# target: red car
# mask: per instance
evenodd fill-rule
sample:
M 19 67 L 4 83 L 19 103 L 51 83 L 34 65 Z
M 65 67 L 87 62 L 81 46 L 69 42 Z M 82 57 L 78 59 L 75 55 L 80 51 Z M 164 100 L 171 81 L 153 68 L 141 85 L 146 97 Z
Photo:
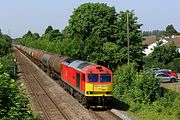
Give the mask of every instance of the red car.
M 178 76 L 177 73 L 169 69 L 160 69 L 156 71 L 156 74 L 161 72 L 162 73 L 168 74 L 169 76 L 173 76 L 177 78 L 178 80 Z

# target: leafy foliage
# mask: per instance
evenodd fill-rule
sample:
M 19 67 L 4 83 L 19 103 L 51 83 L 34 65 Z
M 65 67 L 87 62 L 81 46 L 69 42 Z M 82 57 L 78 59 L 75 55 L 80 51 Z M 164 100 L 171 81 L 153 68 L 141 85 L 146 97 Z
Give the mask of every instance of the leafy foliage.
M 140 28 L 143 24 L 138 24 L 138 19 L 135 15 L 134 11 L 123 11 L 116 13 L 114 7 L 110 7 L 103 3 L 85 3 L 74 10 L 74 11 L 69 20 L 69 24 L 61 33 L 59 30 L 53 29 L 51 25 L 46 29 L 44 34 L 40 36 L 36 33 L 31 33 L 30 31 L 21 38 L 20 37 L 19 43 L 29 47 L 36 48 L 55 53 L 62 55 L 70 56 L 77 59 L 81 59 L 100 64 L 108 67 L 113 70 L 117 69 L 114 76 L 114 85 L 113 89 L 115 97 L 120 100 L 130 104 L 131 106 L 130 110 L 133 112 L 137 112 L 142 110 L 146 108 L 151 108 L 157 101 L 166 102 L 168 101 L 165 96 L 165 101 L 159 98 L 159 80 L 155 79 L 152 73 L 148 74 L 144 71 L 140 71 L 143 65 L 143 54 L 142 52 L 145 47 L 142 43 L 143 39 L 142 34 Z M 160 48 L 155 48 L 156 50 L 150 56 L 146 57 L 146 66 L 151 67 L 165 66 L 170 62 L 175 60 L 179 54 L 176 53 L 176 49 L 174 49 L 173 44 L 169 46 L 159 46 Z M 127 13 L 128 15 L 129 25 L 130 55 L 130 62 L 136 64 L 123 65 L 127 63 L 127 52 L 128 48 L 127 43 Z M 158 108 L 155 107 L 156 111 L 152 116 L 157 113 L 163 111 L 161 107 L 158 106 Z M 178 110 L 175 114 L 178 116 L 179 112 Z M 154 31 L 155 33 L 159 34 L 158 31 Z M 165 32 L 164 31 L 160 31 L 160 34 Z M 137 72 L 137 67 L 140 72 Z M 174 62 L 171 66 L 175 64 Z M 178 98 L 176 104 L 179 100 Z
M 1 32 L 0 37 L 0 57 L 1 57 L 5 55 L 10 52 L 11 42 L 11 38 L 9 36 L 5 35 L 4 36 Z
M 171 36 L 177 34 L 177 32 L 173 25 L 171 24 L 172 25 L 168 25 L 166 28 L 166 33 L 164 33 L 168 36 Z
M 176 59 L 177 62 L 177 59 L 180 55 L 175 45 L 174 44 L 174 43 L 171 44 L 167 45 L 169 46 L 163 46 L 165 45 L 161 46 L 155 47 L 153 52 L 148 56 L 145 59 L 145 63 L 146 61 L 145 67 L 151 67 L 149 68 L 154 67 L 167 68 L 169 67 L 170 69 L 174 69 L 173 63 L 174 64 L 179 64 L 174 62 L 172 62 Z M 176 69 L 178 69 L 177 67 Z
M 174 58 L 174 60 L 170 63 L 168 64 L 168 68 L 170 68 L 174 71 L 180 72 L 180 57 L 178 58 Z
M 146 46 L 142 45 L 143 37 L 142 32 L 140 30 L 140 26 L 141 28 L 142 24 L 138 24 L 137 20 L 139 19 L 135 16 L 135 15 L 134 11 L 130 11 L 126 10 L 128 11 L 121 11 L 119 15 L 118 14 L 117 29 L 117 34 L 116 32 L 117 41 L 116 41 L 118 45 L 120 45 L 122 49 L 126 49 L 126 52 L 124 53 L 127 53 L 127 41 L 128 43 L 127 36 L 127 15 L 128 13 L 129 29 L 129 33 L 130 55 L 130 62 L 135 62 L 139 69 L 140 67 L 140 70 L 143 64 L 143 54 L 142 52 L 145 47 Z M 128 58 L 126 57 L 125 57 L 126 59 Z
M 12 54 L 10 54 L 11 40 L 10 36 L 4 35 L 0 32 L 0 119 L 7 120 L 26 119 L 33 120 L 39 118 L 34 117 L 33 113 L 32 112 L 31 107 L 29 103 L 27 95 L 26 96 L 25 92 L 20 85 L 16 80 L 17 79 L 11 79 L 16 77 L 14 70 Z
M 145 72 L 146 71 L 139 72 L 141 73 L 136 72 L 137 70 L 134 64 L 130 64 L 129 66 L 124 66 L 121 68 L 117 69 L 114 76 L 114 83 L 113 92 L 115 97 L 122 101 L 126 102 L 130 104 L 135 102 L 136 103 L 142 103 L 144 104 L 151 103 L 156 100 L 159 96 L 160 83 L 158 79 L 154 78 L 154 75 L 152 71 L 150 74 Z
M 7 73 L 2 73 L 1 71 L 0 76 L 0 119 L 34 119 L 32 111 L 30 105 L 28 101 L 28 97 L 25 94 L 25 93 L 22 88 L 20 88 L 18 83 L 10 77 Z M 4 70 L 3 69 L 3 66 L 0 62 L 0 71 Z
M 178 109 L 180 104 L 179 105 L 180 101 L 180 94 L 173 91 L 167 90 L 166 91 L 164 95 L 164 97 L 162 97 L 157 100 L 150 105 L 144 105 L 134 104 L 135 108 L 137 108 L 136 106 L 138 106 L 138 111 L 138 113 L 136 109 L 135 113 L 134 111 L 131 112 L 134 112 L 140 119 L 146 120 L 150 120 L 154 119 L 159 120 L 168 120 L 172 119 L 174 120 L 178 120 L 180 119 L 180 115 L 179 117 L 180 110 Z
M 46 29 L 44 34 L 40 37 L 36 39 L 35 38 L 33 33 L 29 32 L 20 39 L 19 43 L 27 46 L 40 49 L 51 52 L 56 53 L 63 55 L 70 56 L 76 59 L 81 59 L 99 64 L 107 67 L 114 70 L 119 66 L 123 64 L 127 63 L 127 37 L 126 33 L 127 29 L 126 24 L 127 19 L 126 15 L 129 14 L 130 38 L 130 49 L 131 53 L 130 54 L 131 62 L 136 62 L 139 68 L 142 68 L 142 57 L 143 55 L 142 50 L 145 48 L 142 44 L 142 34 L 140 30 L 141 24 L 137 24 L 137 19 L 133 11 L 128 11 L 116 13 L 114 7 L 110 7 L 103 3 L 85 3 L 75 9 L 69 20 L 69 25 L 61 32 L 55 29 L 50 26 Z
M 128 93 L 132 94 L 131 93 L 133 92 L 129 90 L 132 90 L 132 85 L 133 87 L 135 83 L 134 79 L 136 75 L 136 71 L 135 66 L 134 64 L 130 64 L 129 66 L 125 65 L 117 69 L 114 74 L 113 81 L 114 79 L 113 83 L 114 81 L 113 88 L 113 92 L 114 96 L 121 100 L 125 98 L 122 97 L 125 97 L 129 95 Z M 130 96 L 132 96 L 131 94 Z
M 161 36 L 165 34 L 165 31 L 163 30 L 154 30 L 152 31 L 143 31 L 143 36 Z
M 158 96 L 159 98 L 160 83 L 158 79 L 154 78 L 154 75 L 153 71 L 149 73 L 147 73 L 144 71 L 142 72 L 137 75 L 136 74 L 135 82 L 134 91 L 133 91 L 135 102 L 143 103 L 144 104 L 151 103 L 156 100 L 157 100 Z

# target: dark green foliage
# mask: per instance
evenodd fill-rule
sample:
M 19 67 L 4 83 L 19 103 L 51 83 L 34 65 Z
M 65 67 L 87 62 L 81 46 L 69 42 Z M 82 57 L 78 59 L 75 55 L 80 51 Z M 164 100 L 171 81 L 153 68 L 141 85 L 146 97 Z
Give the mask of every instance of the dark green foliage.
M 1 34 L 0 32 L 0 119 L 7 120 L 15 120 L 20 119 L 18 120 L 25 119 L 32 120 L 36 119 L 33 114 L 28 99 L 27 95 L 25 95 L 25 92 L 20 85 L 16 80 L 11 78 L 16 78 L 15 66 L 14 67 L 12 55 L 11 53 L 10 55 L 11 39 L 9 36 Z M 28 31 L 28 35 L 31 35 L 30 31 L 29 33 Z
M 108 67 L 112 69 L 116 69 L 117 67 L 118 66 L 123 64 L 127 62 L 127 33 L 126 35 L 127 27 L 127 18 L 126 16 L 128 12 L 129 16 L 130 38 L 130 47 L 131 55 L 130 53 L 131 62 L 137 62 L 138 67 L 141 68 L 142 66 L 142 55 L 143 57 L 142 49 L 143 51 L 144 47 L 142 44 L 142 34 L 140 30 L 141 24 L 137 24 L 137 17 L 134 16 L 134 12 L 132 11 L 127 11 L 118 13 L 120 14 L 115 13 L 115 11 L 114 7 L 110 7 L 105 4 L 95 3 L 87 3 L 82 5 L 76 9 L 75 10 L 69 21 L 69 25 L 67 29 L 69 31 L 68 36 L 69 34 L 69 38 L 75 38 L 81 39 L 81 54 L 80 58 L 85 60 L 94 62 Z M 77 39 L 74 39 L 71 41 L 75 40 Z
M 125 65 L 117 69 L 115 73 L 114 74 L 113 81 L 114 79 L 113 83 L 114 81 L 113 88 L 113 93 L 115 97 L 116 97 L 120 100 L 124 97 L 126 97 L 129 92 L 131 95 L 132 91 L 130 90 L 134 89 L 131 87 L 133 87 L 135 83 L 136 72 L 135 65 L 133 64 L 128 65 L 130 66 Z
M 69 24 L 62 32 L 62 33 L 58 30 L 54 29 L 50 26 L 46 29 L 44 34 L 39 38 L 35 37 L 35 34 L 31 33 L 30 31 L 26 34 L 20 39 L 19 43 L 27 46 L 40 49 L 51 52 L 56 53 L 63 55 L 69 56 L 76 59 L 80 59 L 99 64 L 107 67 L 114 70 L 119 66 L 123 64 L 127 63 L 127 37 L 126 30 L 127 26 L 126 22 L 127 20 L 126 15 L 129 14 L 130 37 L 130 52 L 131 50 L 130 56 L 131 62 L 136 62 L 137 68 L 142 68 L 142 63 L 143 65 L 142 58 L 143 54 L 142 51 L 144 47 L 142 44 L 142 34 L 140 30 L 141 24 L 137 24 L 137 17 L 133 16 L 135 15 L 133 11 L 129 11 L 121 12 L 117 14 L 114 7 L 110 7 L 103 3 L 85 3 L 75 9 L 69 20 Z
M 11 38 L 9 36 L 5 35 L 4 36 L 1 32 L 0 37 L 0 57 L 1 57 L 5 55 L 10 52 L 11 42 Z
M 51 31 L 53 30 L 52 26 L 48 26 L 46 30 L 45 29 L 45 34 L 46 34 Z
M 180 72 L 180 56 L 179 58 L 175 58 L 169 65 L 169 69 L 170 68 L 174 71 Z
M 132 104 L 131 105 L 131 106 L 129 110 L 130 111 L 136 113 L 136 112 L 140 112 L 140 110 L 142 106 L 140 103 L 134 103 Z
M 138 116 L 140 119 L 151 120 L 153 119 L 162 120 L 162 119 L 167 120 L 172 119 L 179 120 L 180 116 L 180 110 L 178 109 L 180 104 L 180 94 L 173 91 L 168 90 L 164 90 L 164 97 L 160 97 L 159 89 L 160 85 L 160 84 L 159 80 L 155 79 L 153 73 L 154 72 L 147 73 L 143 71 L 139 73 L 137 71 L 136 73 L 135 65 L 131 64 L 128 66 L 123 66 L 116 71 L 114 75 L 114 83 L 113 90 L 114 97 L 118 99 L 124 103 L 128 104 L 131 107 L 127 110 Z
M 83 41 L 84 40 L 95 35 L 97 37 L 105 39 L 106 41 L 108 40 L 112 40 L 113 28 L 116 18 L 115 9 L 114 7 L 110 7 L 103 3 L 85 3 L 74 10 L 73 14 L 69 20 L 69 31 L 72 37 L 73 37 L 78 34 L 78 35 L 82 36 Z
M 154 30 L 152 31 L 143 31 L 143 36 L 161 36 L 165 34 L 165 31 L 163 30 Z
M 174 44 L 175 43 L 170 44 L 167 46 L 163 46 L 165 45 L 161 46 L 159 45 L 157 48 L 156 46 L 154 50 L 149 56 L 145 57 L 145 63 L 146 61 L 145 67 L 149 68 L 153 67 L 151 68 L 158 68 L 156 67 L 163 68 L 167 68 L 177 70 L 179 69 L 178 64 L 178 59 L 177 59 L 180 55 L 175 45 Z M 177 66 L 174 66 L 175 65 Z
M 168 25 L 166 28 L 166 34 L 165 32 L 166 36 L 170 36 L 171 37 L 173 35 L 177 34 L 177 32 L 173 25 L 171 24 L 172 25 Z
M 76 53 L 78 53 L 77 54 L 71 53 L 74 54 L 70 56 L 77 58 L 77 56 L 79 56 L 79 59 L 83 59 L 89 61 L 101 64 L 102 65 L 111 66 L 111 63 L 106 64 L 108 63 L 106 62 L 111 60 L 106 58 L 107 54 L 103 54 L 103 44 L 107 42 L 115 42 L 113 34 L 114 34 L 115 28 L 116 15 L 114 7 L 110 7 L 105 4 L 101 3 L 87 3 L 78 7 L 73 13 L 73 14 L 69 20 L 68 33 L 68 37 L 71 41 L 71 42 L 75 43 L 74 46 L 80 46 L 80 51 L 77 49 L 71 50 Z M 81 45 L 77 45 L 75 44 L 80 44 Z M 80 53 L 81 55 L 77 55 Z M 82 41 L 80 42 L 77 41 Z
M 1 70 L 0 77 L 0 119 L 12 119 L 10 120 L 19 119 L 34 119 L 32 111 L 29 104 L 27 96 L 25 95 L 25 91 L 22 90 L 22 88 L 20 88 L 18 83 L 14 80 L 6 73 L 2 73 L 2 71 L 4 71 L 3 65 L 0 62 L 0 72 Z
M 117 31 L 116 35 L 117 41 L 116 41 L 118 45 L 120 45 L 123 50 L 126 48 L 126 52 L 124 53 L 127 53 L 127 21 L 127 15 L 128 13 L 129 25 L 129 36 L 130 54 L 130 62 L 134 62 L 137 63 L 139 69 L 141 69 L 141 68 L 143 64 L 143 55 L 142 51 L 144 50 L 145 46 L 142 45 L 143 37 L 142 32 L 140 30 L 140 26 L 141 28 L 142 24 L 138 24 L 137 20 L 139 19 L 136 17 L 135 16 L 134 11 L 125 11 L 124 13 L 122 10 L 118 16 L 117 27 Z M 126 57 L 125 57 L 126 59 L 128 58 Z
M 151 103 L 156 100 L 159 96 L 160 92 L 159 94 L 160 86 L 160 81 L 158 79 L 154 78 L 154 74 L 153 71 L 149 73 L 148 73 L 144 71 L 136 75 L 136 77 L 134 81 L 135 81 L 134 92 L 133 90 L 134 98 L 135 102 L 144 103 L 144 104 Z
M 0 57 L 0 63 L 1 63 L 5 66 L 2 68 L 1 69 L 0 73 L 4 73 L 4 72 L 9 74 L 10 76 L 14 78 L 15 77 L 14 74 L 14 66 L 13 61 L 12 54 L 7 54 L 6 56 Z

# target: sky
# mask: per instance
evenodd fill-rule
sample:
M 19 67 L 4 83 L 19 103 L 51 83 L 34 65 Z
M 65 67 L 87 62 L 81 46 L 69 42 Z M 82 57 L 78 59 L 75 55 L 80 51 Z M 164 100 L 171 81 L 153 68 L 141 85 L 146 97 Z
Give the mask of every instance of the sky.
M 0 0 L 0 28 L 2 32 L 9 35 L 14 38 L 21 37 L 29 30 L 33 32 L 39 33 L 40 35 L 44 33 L 45 29 L 50 25 L 54 28 L 58 29 L 61 31 L 68 25 L 68 21 L 74 10 L 76 8 L 82 4 L 89 2 L 107 3 L 108 6 L 114 6 L 117 12 L 127 10 L 134 10 L 135 14 L 138 18 L 138 23 L 143 24 L 141 28 L 142 31 L 159 30 L 165 30 L 167 25 L 172 24 L 179 33 L 180 31 L 180 7 L 179 9 L 180 0 Z

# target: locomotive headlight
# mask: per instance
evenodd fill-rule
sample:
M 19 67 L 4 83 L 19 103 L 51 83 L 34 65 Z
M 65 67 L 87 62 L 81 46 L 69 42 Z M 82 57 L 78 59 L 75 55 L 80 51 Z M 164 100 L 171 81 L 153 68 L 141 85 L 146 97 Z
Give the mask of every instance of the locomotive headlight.
M 87 94 L 93 94 L 93 92 L 91 91 L 87 91 Z

